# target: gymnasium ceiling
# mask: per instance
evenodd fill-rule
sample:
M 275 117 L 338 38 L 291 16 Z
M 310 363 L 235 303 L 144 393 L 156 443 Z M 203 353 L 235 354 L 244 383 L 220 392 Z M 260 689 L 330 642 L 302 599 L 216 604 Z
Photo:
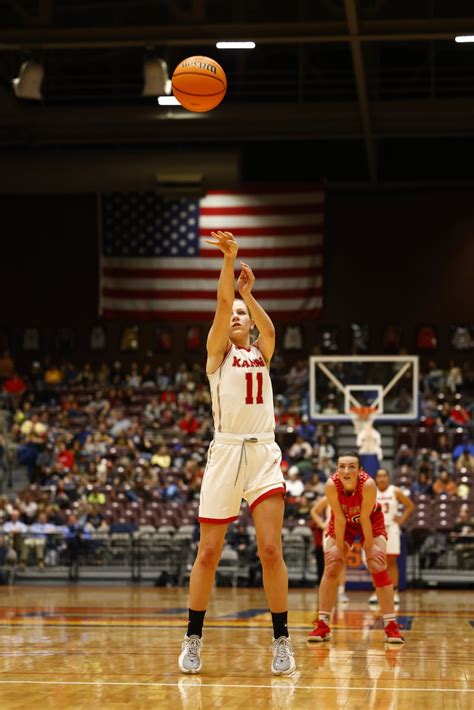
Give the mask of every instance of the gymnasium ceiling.
M 408 184 L 470 184 L 474 177 L 474 44 L 456 44 L 453 38 L 459 34 L 474 34 L 474 2 L 470 0 L 205 0 L 0 0 L 0 146 L 10 152 L 84 147 L 116 150 L 213 145 L 238 146 L 250 175 L 258 177 L 258 165 L 274 164 L 276 154 L 282 168 L 312 162 L 313 170 L 335 184 L 387 185 Z M 225 67 L 229 90 L 221 107 L 207 114 L 190 114 L 179 108 L 158 107 L 155 100 L 142 97 L 144 57 L 155 54 L 166 59 L 171 71 L 182 58 L 194 54 L 212 55 Z M 32 58 L 44 65 L 43 102 L 16 100 L 10 85 L 23 61 Z M 216 40 L 253 39 L 258 46 L 252 51 L 217 50 Z M 301 170 L 304 177 L 312 176 L 307 166 Z

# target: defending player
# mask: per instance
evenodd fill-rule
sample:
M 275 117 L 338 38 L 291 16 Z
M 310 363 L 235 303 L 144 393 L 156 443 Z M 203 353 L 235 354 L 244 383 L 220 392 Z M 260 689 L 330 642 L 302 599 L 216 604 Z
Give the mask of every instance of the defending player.
M 398 587 L 399 575 L 397 558 L 400 554 L 400 526 L 404 524 L 413 512 L 415 508 L 414 503 L 397 487 L 391 484 L 388 472 L 381 467 L 377 472 L 375 478 L 377 489 L 377 502 L 381 505 L 387 536 L 387 546 L 386 550 L 387 556 L 388 571 L 394 587 L 394 602 L 397 607 L 399 603 Z M 375 592 L 369 599 L 370 604 L 378 604 L 377 596 Z M 404 511 L 399 515 L 399 504 L 403 505 Z
M 393 588 L 387 569 L 386 544 L 386 534 L 383 516 L 380 505 L 376 500 L 376 484 L 361 468 L 359 456 L 355 451 L 343 452 L 338 458 L 336 473 L 331 476 L 326 485 L 326 494 L 331 510 L 331 518 L 325 541 L 325 569 L 319 592 L 319 607 L 318 624 L 308 636 L 308 641 L 317 642 L 329 640 L 331 633 L 329 625 L 330 616 L 336 600 L 338 575 L 345 564 L 346 556 L 356 537 L 360 537 L 365 551 L 368 569 L 372 575 L 383 617 L 385 634 L 385 640 L 390 643 L 403 643 L 405 639 L 401 636 L 394 611 Z
M 238 518 L 242 498 L 246 499 L 253 514 L 259 555 L 262 566 L 264 587 L 271 613 L 274 633 L 272 671 L 275 675 L 290 674 L 296 667 L 287 627 L 288 572 L 282 556 L 281 532 L 283 522 L 285 486 L 280 467 L 281 452 L 274 438 L 275 423 L 269 365 L 275 347 L 275 331 L 272 321 L 251 293 L 255 278 L 250 267 L 242 262 L 238 285 L 241 299 L 234 300 L 234 266 L 238 245 L 231 232 L 212 232 L 213 241 L 205 240 L 223 251 L 224 261 L 219 278 L 216 313 L 207 340 L 207 372 L 210 384 L 215 431 L 201 487 L 199 515 L 201 533 L 198 551 L 190 579 L 189 602 L 189 621 L 179 660 L 179 669 L 185 673 L 198 673 L 201 669 L 202 629 L 218 563 L 220 559 L 228 523 Z M 258 328 L 259 338 L 251 345 L 250 336 L 254 325 Z

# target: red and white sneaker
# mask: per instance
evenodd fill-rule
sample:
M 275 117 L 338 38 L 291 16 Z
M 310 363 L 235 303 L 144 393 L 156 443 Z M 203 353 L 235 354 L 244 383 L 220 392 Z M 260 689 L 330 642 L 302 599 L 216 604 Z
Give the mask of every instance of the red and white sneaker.
M 405 642 L 404 638 L 401 634 L 399 624 L 395 621 L 390 621 L 384 629 L 385 633 L 385 642 L 395 644 L 401 644 Z
M 307 642 L 318 642 L 329 641 L 331 637 L 331 630 L 329 626 L 322 620 L 318 620 L 317 626 L 311 631 L 307 638 Z

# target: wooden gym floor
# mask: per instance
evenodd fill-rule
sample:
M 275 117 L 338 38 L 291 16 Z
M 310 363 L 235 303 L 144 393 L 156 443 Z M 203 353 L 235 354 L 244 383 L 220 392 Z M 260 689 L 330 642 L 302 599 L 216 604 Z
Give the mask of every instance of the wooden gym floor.
M 298 669 L 291 677 L 275 678 L 270 671 L 270 620 L 262 590 L 217 588 L 208 612 L 204 638 L 203 671 L 199 676 L 182 676 L 176 666 L 186 620 L 186 590 L 143 587 L 22 585 L 18 587 L 0 587 L 0 706 L 1 710 L 92 708 L 134 708 L 184 710 L 277 708 L 283 710 L 309 708 L 345 710 L 386 710 L 420 708 L 431 710 L 471 710 L 474 706 L 474 601 L 472 591 L 420 591 L 403 593 L 399 616 L 406 629 L 406 645 L 395 649 L 384 646 L 381 619 L 368 608 L 366 592 L 349 592 L 351 603 L 334 617 L 332 642 L 310 646 L 305 640 L 314 614 L 315 594 L 312 590 L 290 590 L 290 624 Z

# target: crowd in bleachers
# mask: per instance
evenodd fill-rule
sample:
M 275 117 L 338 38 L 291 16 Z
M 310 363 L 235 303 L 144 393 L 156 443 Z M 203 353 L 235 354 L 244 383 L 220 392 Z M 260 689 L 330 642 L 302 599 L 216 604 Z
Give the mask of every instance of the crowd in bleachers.
M 135 362 L 126 368 L 119 362 L 93 369 L 88 363 L 79 369 L 71 363 L 61 365 L 33 363 L 28 374 L 3 377 L 3 426 L 0 442 L 0 456 L 13 452 L 16 464 L 26 467 L 30 484 L 14 495 L 6 493 L 0 500 L 0 524 L 4 533 L 0 548 L 17 533 L 14 545 L 16 556 L 21 566 L 33 561 L 40 566 L 55 558 L 49 540 L 61 532 L 62 545 L 72 559 L 78 552 L 77 540 L 85 541 L 101 534 L 137 533 L 141 531 L 192 529 L 196 522 L 200 484 L 206 461 L 207 448 L 213 433 L 210 394 L 203 366 L 184 363 L 140 367 Z M 474 412 L 473 381 L 463 381 L 462 375 L 453 386 L 448 373 L 431 367 L 421 379 L 422 409 L 419 423 L 399 428 L 393 480 L 417 501 L 417 513 L 410 523 L 410 529 L 452 529 L 462 510 L 471 519 L 474 514 L 474 447 L 472 443 Z M 286 525 L 290 529 L 302 521 L 309 521 L 312 503 L 324 493 L 324 483 L 334 469 L 337 455 L 334 425 L 316 425 L 308 419 L 308 361 L 300 359 L 289 368 L 277 353 L 271 366 L 275 397 L 276 434 L 283 451 L 283 470 L 287 480 Z M 244 505 L 240 522 L 245 526 L 252 523 L 249 512 Z

